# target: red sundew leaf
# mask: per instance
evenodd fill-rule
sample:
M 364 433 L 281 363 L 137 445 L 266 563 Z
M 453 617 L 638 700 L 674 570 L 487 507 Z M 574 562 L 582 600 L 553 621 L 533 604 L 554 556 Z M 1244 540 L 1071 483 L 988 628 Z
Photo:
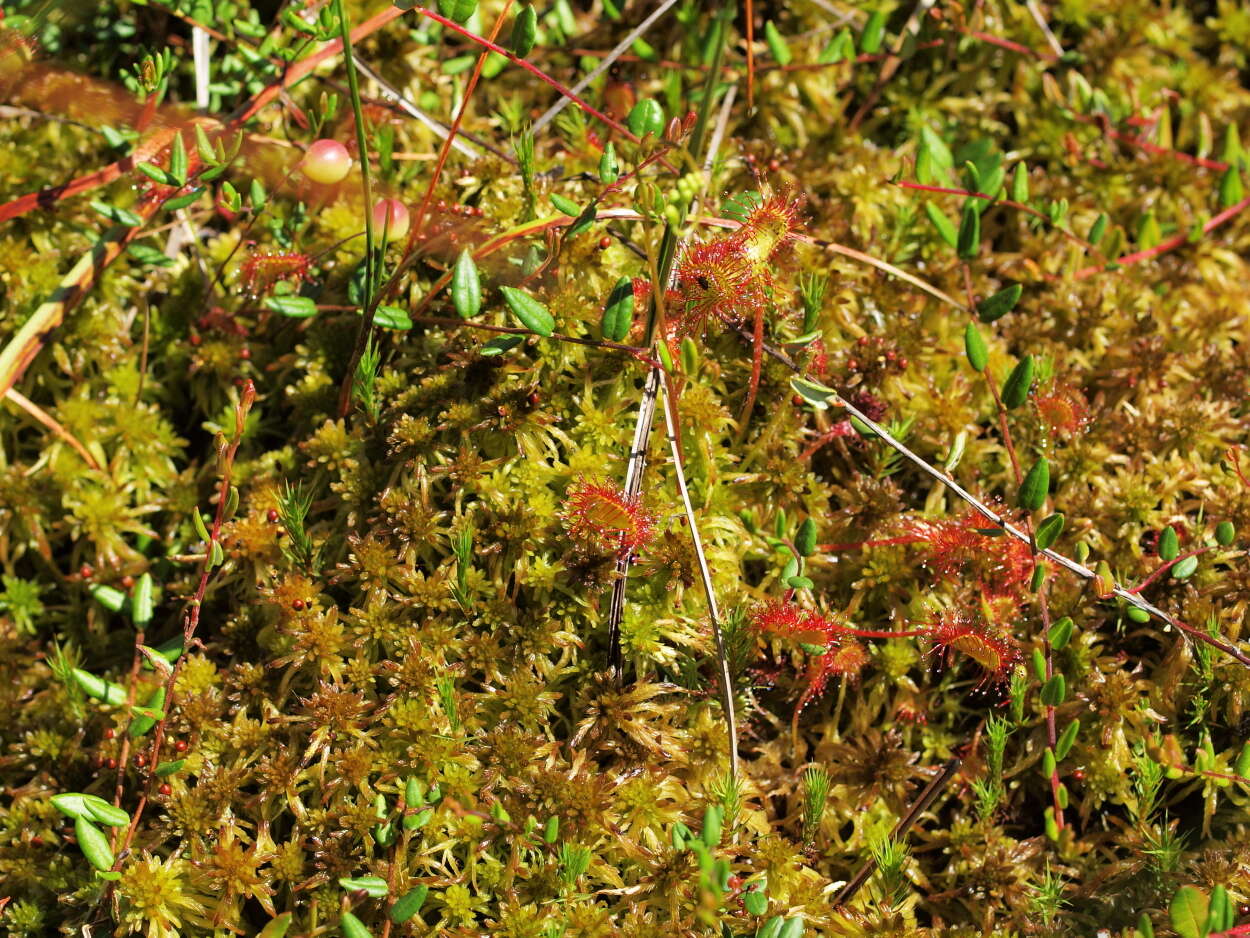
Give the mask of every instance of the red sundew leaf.
M 1000 683 L 1007 680 L 1021 656 L 1019 645 L 1009 632 L 976 616 L 957 610 L 945 610 L 930 623 L 929 634 L 935 646 L 946 652 L 953 650 L 972 658 L 985 672 L 984 683 Z
M 568 489 L 562 516 L 566 527 L 571 537 L 598 552 L 623 556 L 637 552 L 650 542 L 654 532 L 654 517 L 646 510 L 641 497 L 628 498 L 621 489 L 611 484 L 580 479 Z

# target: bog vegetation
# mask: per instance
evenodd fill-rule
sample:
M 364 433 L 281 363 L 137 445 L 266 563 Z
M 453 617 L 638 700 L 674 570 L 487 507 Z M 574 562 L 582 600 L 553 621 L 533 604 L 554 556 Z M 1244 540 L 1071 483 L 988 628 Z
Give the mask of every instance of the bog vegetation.
M 852 3 L 839 0 L 309 2 L 166 0 L 91 5 L 9 0 L 0 29 L 0 818 L 0 924 L 9 935 L 495 936 L 499 938 L 1084 935 L 1250 935 L 1250 727 L 1248 359 L 1250 15 L 1238 2 Z

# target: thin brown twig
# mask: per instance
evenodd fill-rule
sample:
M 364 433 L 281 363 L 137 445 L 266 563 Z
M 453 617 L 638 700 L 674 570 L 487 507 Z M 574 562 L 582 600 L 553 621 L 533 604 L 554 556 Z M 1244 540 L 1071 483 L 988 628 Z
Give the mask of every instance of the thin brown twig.
M 895 826 L 891 834 L 891 838 L 899 838 L 905 835 L 921 814 L 929 808 L 962 765 L 962 758 L 954 757 L 945 763 L 942 769 L 930 782 L 921 793 L 908 811 Z M 836 906 L 845 905 L 867 881 L 875 868 L 875 859 L 870 859 L 841 890 L 833 901 Z
M 5 392 L 5 398 L 24 410 L 34 419 L 52 432 L 73 448 L 92 470 L 100 471 L 100 465 L 83 444 L 79 441 L 58 421 L 15 389 L 10 387 Z

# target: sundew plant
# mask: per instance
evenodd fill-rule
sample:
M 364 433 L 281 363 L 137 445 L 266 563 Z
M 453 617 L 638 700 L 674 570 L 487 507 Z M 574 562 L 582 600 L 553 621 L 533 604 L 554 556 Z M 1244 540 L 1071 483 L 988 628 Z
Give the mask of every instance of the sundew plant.
M 0 931 L 6 935 L 535 938 L 757 938 L 1029 935 L 1208 938 L 1250 935 L 1250 195 L 1250 16 L 1239 2 L 712 0 L 368 0 L 140 0 L 99 4 L 4 0 L 0 47 Z

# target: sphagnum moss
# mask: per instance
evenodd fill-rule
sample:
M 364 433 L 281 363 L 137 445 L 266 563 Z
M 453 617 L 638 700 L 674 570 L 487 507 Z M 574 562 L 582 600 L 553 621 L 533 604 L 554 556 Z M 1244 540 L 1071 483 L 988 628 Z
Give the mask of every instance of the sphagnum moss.
M 100 233 L 157 194 L 204 190 L 142 231 L 0 380 L 13 386 L 0 436 L 0 868 L 0 922 L 15 936 L 110 930 L 120 935 L 299 934 L 558 936 L 735 935 L 1220 934 L 1250 899 L 1248 670 L 1224 652 L 1244 652 L 1250 455 L 1246 450 L 1246 163 L 1245 18 L 1232 3 L 1201 11 L 1141 3 L 859 11 L 830 31 L 829 11 L 793 3 L 756 11 L 750 110 L 741 19 L 678 3 L 578 96 L 608 119 L 658 124 L 641 144 L 574 105 L 530 139 L 523 125 L 618 43 L 650 10 L 558 2 L 544 11 L 524 65 L 491 57 L 467 95 L 482 35 L 508 49 L 514 11 L 468 0 L 407 12 L 349 7 L 355 58 L 411 99 L 396 107 L 361 73 L 362 108 L 342 97 L 334 15 L 266 22 L 260 9 L 73 10 L 54 22 L 19 2 L 0 35 L 6 149 L 0 160 L 0 352 Z M 705 556 L 694 553 L 673 464 L 653 439 L 639 500 L 621 493 L 642 379 L 658 360 L 677 406 L 681 467 Z M 307 180 L 297 162 L 316 139 L 338 139 L 413 219 L 412 232 L 362 265 L 365 200 L 355 176 L 334 185 Z M 52 795 L 98 794 L 134 822 L 105 830 L 116 870 L 94 871 Z M 742 772 L 731 784 L 717 659 L 700 582 L 703 561 L 721 608 Z M 191 125 L 195 59 L 171 39 L 193 21 L 213 28 L 207 112 L 223 123 Z M 1016 539 L 838 407 L 826 387 L 999 513 Z M 610 598 L 623 552 L 632 555 L 621 628 L 627 680 L 606 673 Z M 375 363 L 347 375 L 365 295 L 380 297 Z M 561 337 L 538 337 L 508 315 L 504 285 L 545 308 Z M 635 284 L 633 321 L 609 324 L 621 348 L 603 344 L 605 300 L 622 278 Z M 1053 549 L 1117 580 L 1082 580 L 1031 549 L 1063 515 Z M 482 286 L 480 309 L 445 293 L 467 248 Z M 465 103 L 463 130 L 437 178 L 430 158 L 451 123 Z M 1050 483 L 1016 512 L 1021 483 L 1043 457 Z M 908 813 L 952 757 L 962 760 L 952 783 Z M 273 84 L 318 61 L 332 83 Z M 152 176 L 120 162 L 133 131 Z M 389 914 L 416 887 L 429 895 L 404 922 Z M 154 584 L 154 616 L 135 616 L 142 575 Z M 230 114 L 260 93 L 275 99 L 244 124 Z M 701 69 L 722 57 L 734 102 Z M 178 661 L 168 703 L 142 710 Z M 806 800 L 816 777 L 828 779 L 818 818 Z M 340 416 L 339 388 L 371 394 Z M 982 342 L 970 365 L 963 352 L 970 322 Z M 258 396 L 235 426 L 250 380 Z

